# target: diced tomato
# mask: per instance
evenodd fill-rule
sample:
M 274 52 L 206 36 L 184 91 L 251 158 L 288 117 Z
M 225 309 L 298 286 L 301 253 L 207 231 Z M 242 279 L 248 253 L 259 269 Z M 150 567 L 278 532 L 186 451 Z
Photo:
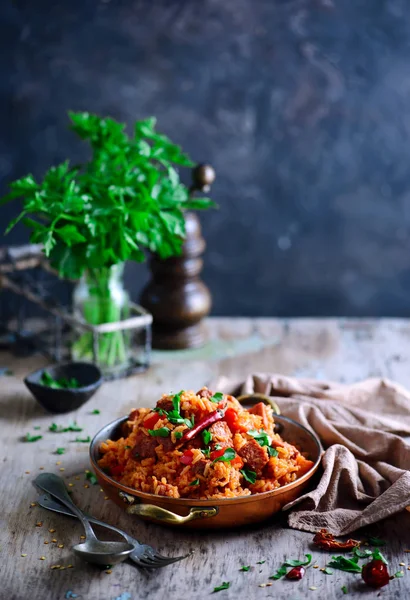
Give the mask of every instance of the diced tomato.
M 211 460 L 215 460 L 217 458 L 221 457 L 224 453 L 226 449 L 227 448 L 222 448 L 218 450 L 216 450 L 210 453 L 210 458 Z
M 189 465 L 192 464 L 193 460 L 194 454 L 192 450 L 186 450 L 182 456 L 180 458 L 180 462 L 185 465 Z
M 240 469 L 244 466 L 244 462 L 240 456 L 236 456 L 230 463 L 231 465 Z
M 112 475 L 116 476 L 120 476 L 123 474 L 124 468 L 124 467 L 120 465 L 116 465 L 116 466 L 111 467 L 110 471 Z
M 147 416 L 143 422 L 143 426 L 148 429 L 152 429 L 157 422 L 160 418 L 159 414 L 155 412 L 154 412 Z
M 224 419 L 228 425 L 228 426 L 232 433 L 245 432 L 250 428 L 245 425 L 241 423 L 239 417 L 238 413 L 230 406 L 225 413 Z

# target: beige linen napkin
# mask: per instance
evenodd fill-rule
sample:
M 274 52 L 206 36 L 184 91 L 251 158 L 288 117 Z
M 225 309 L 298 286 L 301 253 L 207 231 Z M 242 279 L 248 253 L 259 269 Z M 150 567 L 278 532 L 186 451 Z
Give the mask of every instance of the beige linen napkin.
M 222 378 L 218 383 L 217 389 L 235 395 L 254 392 L 260 392 L 275 397 L 283 415 L 294 419 L 315 432 L 320 438 L 325 450 L 322 463 L 323 473 L 317 487 L 283 508 L 290 512 L 288 519 L 291 528 L 314 532 L 324 527 L 336 535 L 346 534 L 366 525 L 374 523 L 406 508 L 410 503 L 410 399 L 410 392 L 399 385 L 384 379 L 371 379 L 352 385 L 293 378 L 272 374 L 252 374 L 242 383 Z

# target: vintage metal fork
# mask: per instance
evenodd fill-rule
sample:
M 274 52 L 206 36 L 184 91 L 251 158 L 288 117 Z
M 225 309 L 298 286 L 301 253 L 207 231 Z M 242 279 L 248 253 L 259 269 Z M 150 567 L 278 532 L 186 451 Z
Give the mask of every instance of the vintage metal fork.
M 113 526 L 94 518 L 93 516 L 86 515 L 89 521 L 96 525 L 112 530 L 123 536 L 129 543 L 135 545 L 135 550 L 130 554 L 129 558 L 138 566 L 151 569 L 164 567 L 188 557 L 192 552 L 182 556 L 174 557 L 166 557 L 162 555 L 149 545 L 142 544 L 125 532 Z M 48 510 L 76 518 L 76 516 L 70 510 L 48 495 L 44 493 L 37 501 L 40 506 Z

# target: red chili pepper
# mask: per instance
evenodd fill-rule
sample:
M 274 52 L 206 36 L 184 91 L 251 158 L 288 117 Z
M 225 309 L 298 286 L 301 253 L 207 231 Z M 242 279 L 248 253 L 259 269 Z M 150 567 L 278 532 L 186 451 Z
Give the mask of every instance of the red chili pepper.
M 185 465 L 188 465 L 192 464 L 193 460 L 194 454 L 192 450 L 188 450 L 184 452 L 184 453 L 180 458 L 180 462 Z
M 374 588 L 379 588 L 384 586 L 389 583 L 390 577 L 386 564 L 382 560 L 374 559 L 367 564 L 363 566 L 362 571 L 362 577 L 366 584 Z
M 342 550 L 351 550 L 355 547 L 360 547 L 360 542 L 353 539 L 349 539 L 345 542 L 341 542 L 336 540 L 334 536 L 325 529 L 321 529 L 320 531 L 316 533 L 313 539 L 313 543 L 320 548 L 327 550 L 335 549 Z M 275 445 L 275 442 L 272 443 Z
M 148 429 L 153 429 L 154 425 L 157 423 L 160 418 L 160 415 L 155 412 L 147 416 L 143 422 L 143 426 Z
M 219 408 L 215 411 L 214 411 L 201 419 L 193 428 L 186 431 L 181 439 L 181 443 L 184 443 L 192 439 L 199 433 L 210 425 L 224 418 L 224 411 Z
M 286 574 L 286 578 L 290 580 L 298 580 L 302 579 L 305 573 L 305 568 L 302 566 L 297 566 L 293 568 Z

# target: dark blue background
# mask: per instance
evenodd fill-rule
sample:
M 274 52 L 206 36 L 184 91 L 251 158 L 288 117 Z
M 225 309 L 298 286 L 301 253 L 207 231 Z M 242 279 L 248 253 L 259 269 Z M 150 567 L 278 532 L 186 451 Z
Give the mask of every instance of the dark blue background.
M 226 0 L 178 1 L 4 0 L 1 4 L 0 171 L 3 193 L 7 182 L 30 171 L 39 177 L 47 167 L 70 156 L 75 161 L 85 157 L 85 149 L 67 129 L 67 109 L 105 113 L 130 123 L 135 119 L 156 114 L 161 128 L 199 161 L 210 161 L 219 174 L 212 194 L 221 209 L 201 216 L 208 245 L 204 278 L 212 290 L 216 315 L 410 315 L 409 221 L 410 215 L 410 17 L 408 0 Z M 135 298 L 147 277 L 146 266 L 129 266 L 126 280 Z M 21 243 L 28 237 L 22 226 L 0 243 Z M 18 205 L 0 208 L 1 229 L 17 211 Z

